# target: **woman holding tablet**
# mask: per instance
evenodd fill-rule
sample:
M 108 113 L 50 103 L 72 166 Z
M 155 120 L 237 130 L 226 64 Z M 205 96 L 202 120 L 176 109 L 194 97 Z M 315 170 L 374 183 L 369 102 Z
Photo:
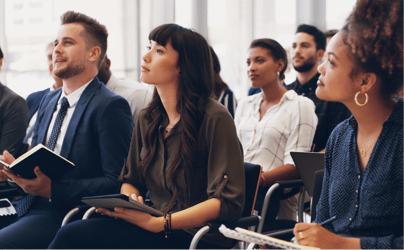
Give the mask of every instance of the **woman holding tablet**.
M 198 228 L 213 220 L 230 221 L 240 218 L 243 209 L 245 192 L 242 148 L 238 141 L 233 120 L 223 105 L 210 98 L 213 92 L 213 69 L 209 45 L 201 35 L 193 31 L 174 24 L 165 24 L 154 29 L 149 35 L 150 44 L 149 51 L 143 57 L 141 80 L 156 87 L 153 99 L 147 108 L 141 112 L 135 125 L 128 158 L 119 178 L 121 185 L 120 192 L 141 201 L 148 190 L 154 207 L 166 215 L 158 217 L 132 209 L 116 208 L 112 211 L 100 208 L 97 212 L 112 218 L 91 219 L 71 223 L 60 229 L 50 248 L 173 248 L 188 248 L 192 238 Z M 199 247 L 206 248 L 232 247 L 234 243 L 217 232 L 204 236 Z

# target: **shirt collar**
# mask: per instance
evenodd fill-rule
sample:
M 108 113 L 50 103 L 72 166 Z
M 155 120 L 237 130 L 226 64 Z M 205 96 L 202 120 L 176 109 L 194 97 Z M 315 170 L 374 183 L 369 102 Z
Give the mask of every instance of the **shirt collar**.
M 296 84 L 295 89 L 299 89 L 299 88 L 303 90 L 308 90 L 310 88 L 314 89 L 317 88 L 317 83 L 318 79 L 320 76 L 320 74 L 318 73 L 310 79 L 307 83 L 302 86 L 299 82 L 297 78 L 296 80 Z
M 62 93 L 59 99 L 58 104 L 58 105 L 61 104 L 61 100 L 64 96 L 68 100 L 69 104 L 70 107 L 74 107 L 76 105 L 82 94 L 86 88 L 92 81 L 93 79 L 87 83 L 82 86 L 70 94 L 68 95 L 66 95 L 64 91 L 64 87 L 62 87 Z

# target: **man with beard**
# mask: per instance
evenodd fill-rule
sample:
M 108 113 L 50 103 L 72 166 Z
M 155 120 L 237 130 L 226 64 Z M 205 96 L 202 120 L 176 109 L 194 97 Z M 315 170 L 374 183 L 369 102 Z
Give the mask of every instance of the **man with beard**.
M 44 97 L 40 105 L 36 122 L 34 126 L 34 136 L 32 142 L 32 146 L 42 143 L 51 150 L 67 159 L 75 164 L 75 168 L 58 179 L 51 179 L 41 172 L 40 166 L 35 168 L 36 179 L 24 179 L 5 169 L 0 172 L 0 181 L 10 178 L 28 194 L 13 204 L 18 212 L 13 221 L 0 219 L 0 249 L 11 248 L 46 248 L 53 239 L 61 224 L 64 216 L 68 211 L 80 203 L 82 197 L 115 193 L 119 190 L 117 179 L 128 153 L 133 127 L 131 111 L 127 101 L 109 90 L 100 82 L 96 76 L 105 56 L 107 48 L 107 41 L 108 33 L 105 26 L 100 24 L 94 19 L 82 14 L 69 11 L 61 16 L 62 24 L 54 43 L 53 58 L 53 73 L 63 80 L 63 87 L 48 94 Z M 8 152 L 4 150 L 2 160 L 11 163 L 15 160 Z
M 313 141 L 313 148 L 315 152 L 323 152 L 325 148 L 328 138 L 335 127 L 342 121 L 350 117 L 350 111 L 341 103 L 324 101 L 317 98 L 315 94 L 318 79 L 320 75 L 317 70 L 321 59 L 322 59 L 325 52 L 326 42 L 326 35 L 315 27 L 310 25 L 303 24 L 298 26 L 295 34 L 294 41 L 292 45 L 291 54 L 293 66 L 297 72 L 295 81 L 292 84 L 284 86 L 289 90 L 294 90 L 297 94 L 305 96 L 309 98 L 315 103 L 316 107 L 315 113 L 318 117 L 318 123 Z

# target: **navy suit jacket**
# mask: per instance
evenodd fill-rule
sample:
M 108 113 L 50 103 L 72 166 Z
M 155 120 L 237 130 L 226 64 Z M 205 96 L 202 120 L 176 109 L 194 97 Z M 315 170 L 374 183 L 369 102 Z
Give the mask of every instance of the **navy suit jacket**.
M 44 90 L 35 92 L 30 94 L 26 99 L 26 101 L 28 105 L 29 119 L 28 121 L 30 121 L 32 117 L 38 109 L 42 99 L 46 94 L 50 92 L 50 88 Z
M 75 163 L 75 169 L 67 173 L 59 180 L 52 180 L 51 189 L 51 200 L 53 208 L 59 209 L 63 213 L 80 203 L 82 197 L 87 196 L 115 193 L 118 191 L 118 183 L 117 179 L 128 153 L 133 127 L 131 111 L 127 101 L 109 90 L 95 77 L 82 94 L 78 102 L 67 129 L 60 155 Z M 32 142 L 33 147 L 40 143 L 45 145 L 48 128 L 60 97 L 62 88 L 51 92 L 43 98 L 38 111 L 38 115 L 34 130 L 34 136 Z

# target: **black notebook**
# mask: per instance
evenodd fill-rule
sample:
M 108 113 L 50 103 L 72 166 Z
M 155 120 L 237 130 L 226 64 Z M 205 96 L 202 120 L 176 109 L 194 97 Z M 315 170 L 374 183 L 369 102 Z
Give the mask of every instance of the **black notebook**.
M 151 207 L 137 201 L 123 194 L 113 194 L 111 195 L 94 196 L 88 197 L 83 197 L 82 202 L 94 207 L 99 208 L 106 208 L 111 210 L 115 207 L 133 208 L 141 211 L 146 212 L 154 216 L 163 216 L 163 213 Z
M 57 179 L 73 169 L 76 166 L 71 162 L 59 155 L 49 149 L 42 144 L 38 144 L 38 145 L 16 159 L 12 164 L 8 164 L 4 162 L 0 161 L 1 164 L 5 165 L 8 169 L 22 177 L 28 179 L 32 179 L 37 177 L 33 171 L 36 166 L 39 166 L 40 170 L 47 176 L 51 179 Z

